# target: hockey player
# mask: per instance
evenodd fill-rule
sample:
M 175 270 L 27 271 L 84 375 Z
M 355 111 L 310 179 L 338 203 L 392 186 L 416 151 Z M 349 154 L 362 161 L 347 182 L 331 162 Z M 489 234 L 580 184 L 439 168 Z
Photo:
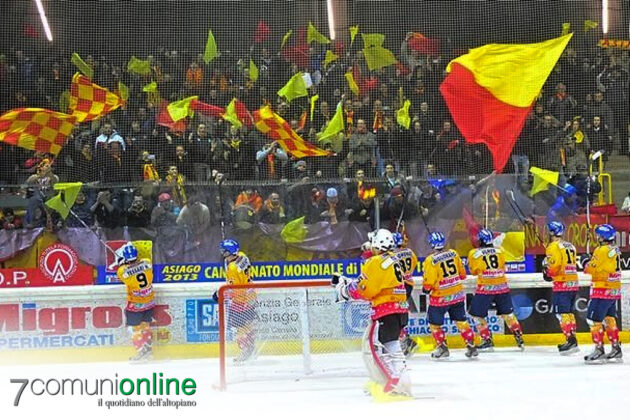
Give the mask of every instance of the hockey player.
M 229 301 L 229 316 L 227 324 L 228 328 L 236 330 L 236 340 L 240 353 L 234 360 L 235 363 L 242 363 L 253 357 L 255 353 L 255 333 L 253 329 L 253 322 L 256 316 L 255 309 L 256 293 L 250 289 L 237 289 L 232 291 L 226 296 Z M 248 258 L 240 249 L 239 243 L 235 240 L 231 239 L 225 239 L 220 244 L 220 250 L 221 254 L 224 259 L 224 265 L 226 276 L 226 283 L 230 285 L 238 285 L 247 284 L 253 281 L 250 270 L 251 264 Z M 213 297 L 215 301 L 219 301 L 216 292 Z
M 552 301 L 552 308 L 560 323 L 560 327 L 566 338 L 566 343 L 557 346 L 561 355 L 566 355 L 579 351 L 575 334 L 576 330 L 576 321 L 575 316 L 572 312 L 579 287 L 577 274 L 576 249 L 572 244 L 562 239 L 565 227 L 561 222 L 553 221 L 547 224 L 551 242 L 546 246 L 546 256 L 543 262 L 543 276 L 545 280 L 553 282 Z
M 466 296 L 464 290 L 463 283 L 466 278 L 465 268 L 458 253 L 451 249 L 445 250 L 445 236 L 440 232 L 431 232 L 427 239 L 434 252 L 425 259 L 423 265 L 423 291 L 429 295 L 429 306 L 427 310 L 428 319 L 431 331 L 436 343 L 436 347 L 431 356 L 436 359 L 448 357 L 450 354 L 447 346 L 445 332 L 441 329 L 444 321 L 444 315 L 448 312 L 451 320 L 455 321 L 462 337 L 466 343 L 467 349 L 465 354 L 469 358 L 478 356 L 478 351 L 474 344 L 474 333 L 466 319 L 465 300 Z
M 391 232 L 385 229 L 379 229 L 371 238 L 371 248 L 374 255 L 363 264 L 361 274 L 356 280 L 334 274 L 332 281 L 339 301 L 356 300 L 368 300 L 372 307 L 371 318 L 363 338 L 363 357 L 371 379 L 368 389 L 375 398 L 385 397 L 410 396 L 411 385 L 404 355 L 401 348 L 399 338 L 408 321 L 408 308 L 404 286 L 406 262 L 399 259 L 394 252 L 394 241 Z
M 496 303 L 497 314 L 501 316 L 514 336 L 518 347 L 524 349 L 521 326 L 513 312 L 510 290 L 505 273 L 505 258 L 501 250 L 493 246 L 493 232 L 487 229 L 481 229 L 478 234 L 480 247 L 469 252 L 468 261 L 470 273 L 478 277 L 475 294 L 472 300 L 469 313 L 475 320 L 482 342 L 477 349 L 491 351 L 494 346 L 491 333 L 485 319 L 488 314 L 488 310 L 492 303 Z
M 125 310 L 126 324 L 132 331 L 132 341 L 137 353 L 129 359 L 132 363 L 152 359 L 152 333 L 149 325 L 153 321 L 154 294 L 152 285 L 153 277 L 152 262 L 148 259 L 138 259 L 138 249 L 129 241 L 122 248 L 120 255 L 123 261 L 117 271 L 117 277 L 127 286 L 127 302 Z
M 418 263 L 417 257 L 413 251 L 406 247 L 405 239 L 403 234 L 396 231 L 393 235 L 395 250 L 395 254 L 397 259 L 404 268 L 404 282 L 407 302 L 411 307 L 411 297 L 414 285 L 413 275 Z M 408 335 L 407 328 L 404 328 L 401 337 L 401 345 L 404 355 L 408 356 L 413 353 L 414 349 L 417 347 L 417 343 Z
M 590 298 L 587 310 L 587 321 L 590 326 L 592 338 L 595 345 L 595 350 L 584 358 L 587 364 L 608 361 L 619 361 L 623 358 L 619 339 L 619 331 L 616 321 L 616 306 L 621 297 L 620 249 L 615 244 L 615 228 L 608 224 L 597 226 L 595 231 L 600 245 L 594 250 L 593 257 L 585 268 L 585 273 L 592 275 L 592 282 Z M 611 344 L 612 348 L 611 353 L 605 354 L 603 343 L 604 328 L 605 323 L 605 330 Z

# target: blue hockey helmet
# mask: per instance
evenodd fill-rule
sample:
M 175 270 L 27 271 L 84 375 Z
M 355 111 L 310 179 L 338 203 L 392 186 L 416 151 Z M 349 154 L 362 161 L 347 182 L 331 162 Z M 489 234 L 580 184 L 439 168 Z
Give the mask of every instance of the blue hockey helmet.
M 616 231 L 614 227 L 612 225 L 608 224 L 604 224 L 596 227 L 595 230 L 596 235 L 600 238 L 600 240 L 608 242 L 612 241 L 615 239 Z
M 556 236 L 560 236 L 564 233 L 565 229 L 565 225 L 563 223 L 556 221 L 552 221 L 547 224 L 547 227 L 551 235 Z
M 138 256 L 138 251 L 136 247 L 130 242 L 129 242 L 123 246 L 122 251 L 122 256 L 125 262 L 131 262 L 137 260 Z
M 427 240 L 432 249 L 440 249 L 444 248 L 446 240 L 444 235 L 440 232 L 432 232 L 428 235 Z
M 393 235 L 394 245 L 397 247 L 401 247 L 403 244 L 404 239 L 402 234 L 398 232 L 396 232 L 391 235 Z
M 222 255 L 226 254 L 233 255 L 239 252 L 240 247 L 238 242 L 235 240 L 231 239 L 227 239 L 220 242 L 220 250 Z
M 480 244 L 483 246 L 492 245 L 493 239 L 494 239 L 494 235 L 492 231 L 488 229 L 484 228 L 479 231 L 477 236 Z

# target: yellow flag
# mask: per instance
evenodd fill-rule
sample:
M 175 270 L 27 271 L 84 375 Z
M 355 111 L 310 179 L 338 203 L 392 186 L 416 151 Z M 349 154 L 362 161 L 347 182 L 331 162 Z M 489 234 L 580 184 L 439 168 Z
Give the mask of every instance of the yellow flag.
M 280 48 L 281 51 L 283 47 L 284 47 L 286 43 L 292 34 L 292 30 L 290 29 L 283 37 Z
M 318 134 L 318 141 L 320 142 L 326 139 L 335 135 L 344 129 L 344 118 L 343 113 L 342 102 L 340 101 L 337 106 L 335 114 L 323 132 Z
M 238 128 L 242 127 L 242 122 L 238 118 L 236 107 L 236 98 L 234 98 L 228 105 L 225 112 L 222 116 L 223 119 L 229 122 L 234 126 Z
M 598 26 L 598 22 L 597 21 L 589 20 L 585 20 L 584 23 L 584 31 L 587 32 L 591 29 L 593 29 L 597 27 Z
M 529 44 L 490 44 L 470 50 L 468 54 L 463 55 L 451 61 L 445 70 L 450 73 L 452 64 L 457 63 L 468 69 L 474 76 L 475 83 L 485 88 L 496 98 L 507 104 L 519 107 L 529 107 L 538 96 L 547 78 L 573 35 L 573 33 L 539 43 Z
M 63 219 L 66 219 L 69 213 L 70 209 L 74 204 L 82 186 L 82 182 L 74 182 L 72 183 L 58 183 L 54 185 L 54 190 L 59 191 L 57 195 L 46 201 L 45 205 L 56 211 L 61 215 Z
M 291 101 L 296 98 L 302 97 L 308 95 L 306 84 L 303 78 L 303 73 L 299 72 L 292 77 L 285 85 L 284 87 L 277 92 L 279 96 L 284 97 L 289 101 Z
M 387 49 L 379 46 L 374 45 L 363 49 L 364 56 L 366 60 L 369 70 L 371 71 L 397 63 L 397 61 L 393 53 Z
M 90 79 L 94 78 L 93 77 L 93 71 L 92 67 L 88 64 L 80 57 L 78 53 L 74 52 L 73 53 L 71 57 L 71 61 L 84 75 Z
M 252 59 L 250 57 L 249 68 L 249 77 L 252 82 L 256 82 L 257 81 L 259 76 L 259 72 L 257 67 Z
M 211 30 L 209 30 L 207 41 L 203 57 L 204 62 L 207 64 L 211 62 L 215 58 L 219 56 L 217 45 L 215 39 Z
M 191 96 L 175 102 L 170 103 L 167 107 L 167 111 L 171 118 L 174 122 L 178 121 L 192 115 L 193 111 L 190 107 L 192 101 L 198 99 L 198 96 Z
M 144 91 L 142 92 L 153 93 L 157 91 L 157 81 L 156 83 L 155 81 L 143 86 L 142 90 Z
M 353 43 L 356 36 L 359 32 L 359 25 L 354 25 L 356 26 L 350 26 L 349 29 L 351 40 L 351 45 L 350 43 L 351 47 Z
M 71 94 L 69 90 L 64 90 L 61 94 L 59 98 L 59 108 L 60 112 L 65 113 L 68 111 Z
M 132 55 L 127 65 L 127 71 L 141 75 L 148 75 L 151 73 L 151 69 L 150 64 L 148 60 L 141 60 L 136 57 Z
M 345 77 L 348 83 L 350 89 L 354 94 L 358 96 L 360 94 L 360 90 L 355 80 L 354 79 L 352 71 L 348 71 L 350 72 L 345 73 Z
M 503 251 L 506 261 L 509 262 L 523 261 L 525 257 L 525 232 L 519 231 L 513 231 L 511 232 L 506 232 L 501 234 L 495 241 L 499 242 L 499 248 Z
M 312 122 L 314 118 L 315 102 L 319 99 L 319 95 L 317 94 L 310 98 L 310 121 Z
M 305 216 L 302 216 L 287 223 L 284 227 L 281 232 L 281 236 L 285 241 L 287 243 L 300 243 L 304 240 L 307 235 L 308 231 L 304 223 L 305 219 Z
M 123 100 L 128 100 L 130 94 L 129 92 L 129 88 L 121 81 L 119 81 L 118 84 L 118 90 L 120 95 Z
M 398 124 L 402 126 L 406 129 L 410 128 L 411 119 L 409 113 L 409 109 L 411 105 L 411 101 L 407 99 L 404 103 L 402 108 L 398 109 L 396 112 L 396 116 Z
M 545 191 L 549 188 L 549 184 L 555 185 L 557 186 L 559 176 L 559 172 L 551 171 L 543 169 L 536 167 L 531 167 L 530 171 L 534 176 L 533 185 L 530 194 L 532 196 L 540 192 Z
M 329 50 L 327 50 L 326 53 L 325 58 L 323 62 L 323 66 L 326 67 L 331 63 L 339 58 L 339 55 L 336 54 Z
M 570 22 L 566 22 L 562 24 L 562 33 L 561 35 L 563 36 L 568 34 L 570 30 L 571 24 Z
M 385 37 L 385 35 L 380 33 L 368 34 L 362 33 L 361 36 L 363 41 L 364 47 L 365 48 L 375 46 L 382 47 Z
M 327 44 L 331 42 L 330 40 L 319 32 L 311 22 L 310 21 L 308 26 L 307 33 L 307 43 L 316 42 L 322 44 Z

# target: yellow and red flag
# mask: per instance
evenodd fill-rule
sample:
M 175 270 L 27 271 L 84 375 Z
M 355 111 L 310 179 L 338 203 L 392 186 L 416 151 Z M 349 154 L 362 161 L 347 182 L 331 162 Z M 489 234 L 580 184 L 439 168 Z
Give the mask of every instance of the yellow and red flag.
M 96 120 L 120 107 L 125 101 L 118 95 L 108 90 L 93 83 L 86 77 L 77 72 L 73 77 L 70 92 L 69 111 L 72 116 L 76 117 L 78 122 L 89 121 Z
M 446 102 L 456 124 L 468 143 L 484 143 L 493 156 L 494 167 L 499 173 L 503 170 L 515 143 L 523 127 L 525 120 L 548 77 L 572 36 L 568 34 L 557 38 L 534 44 L 491 44 L 470 50 L 470 52 L 451 61 L 446 68 L 448 75 L 440 86 L 440 90 Z
M 57 155 L 63 146 L 67 138 L 70 134 L 77 120 L 75 116 L 40 108 L 19 108 L 7 112 L 0 117 L 0 141 L 27 149 Z
M 288 153 L 297 158 L 301 158 L 311 156 L 328 156 L 330 153 L 311 144 L 303 140 L 290 126 L 284 119 L 272 111 L 272 109 L 267 105 L 254 112 L 255 125 L 258 130 L 272 139 L 278 142 L 279 146 Z

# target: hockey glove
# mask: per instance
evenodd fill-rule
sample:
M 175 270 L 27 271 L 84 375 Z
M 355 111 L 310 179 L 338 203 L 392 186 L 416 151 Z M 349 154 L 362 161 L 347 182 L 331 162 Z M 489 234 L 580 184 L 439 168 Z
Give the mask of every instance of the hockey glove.
M 215 303 L 218 303 L 219 299 L 218 298 L 218 290 L 214 292 L 211 298 Z
M 577 267 L 579 270 L 584 271 L 589 262 L 592 257 L 590 254 L 582 254 L 576 263 Z
M 553 277 L 549 275 L 548 271 L 545 267 L 542 272 L 544 280 L 549 282 L 553 281 Z
M 348 290 L 348 284 L 342 281 L 341 281 L 335 286 L 336 296 L 336 302 L 348 301 L 350 298 Z

